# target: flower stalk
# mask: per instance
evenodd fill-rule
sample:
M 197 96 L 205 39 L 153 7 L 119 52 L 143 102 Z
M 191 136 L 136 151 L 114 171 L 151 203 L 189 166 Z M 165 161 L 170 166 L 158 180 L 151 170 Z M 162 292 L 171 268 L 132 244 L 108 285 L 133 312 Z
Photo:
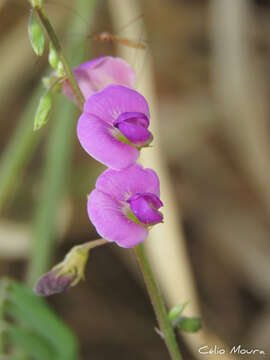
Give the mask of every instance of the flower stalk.
M 85 100 L 83 95 L 76 81 L 71 69 L 65 56 L 62 50 L 61 45 L 53 28 L 46 14 L 42 8 L 35 7 L 34 10 L 38 18 L 45 30 L 59 58 L 62 63 L 65 73 L 73 93 L 81 110 L 83 110 Z
M 172 324 L 169 319 L 167 311 L 160 292 L 158 286 L 156 282 L 149 262 L 143 245 L 142 243 L 133 248 L 138 262 L 140 266 L 144 279 L 155 313 L 157 318 L 162 336 L 163 337 L 169 352 L 172 360 L 183 360 L 179 350 Z

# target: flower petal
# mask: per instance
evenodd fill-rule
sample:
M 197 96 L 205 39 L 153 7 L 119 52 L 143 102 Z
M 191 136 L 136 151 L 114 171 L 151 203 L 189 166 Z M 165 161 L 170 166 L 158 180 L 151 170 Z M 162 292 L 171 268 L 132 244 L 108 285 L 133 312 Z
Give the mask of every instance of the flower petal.
M 97 180 L 96 184 L 96 188 L 101 191 L 105 193 L 109 194 L 116 199 L 120 201 L 125 201 L 129 198 L 134 194 L 139 193 L 151 193 L 160 196 L 160 189 L 159 180 L 157 174 L 153 170 L 149 169 L 144 169 L 140 164 L 135 164 L 120 171 L 116 171 L 112 169 L 108 169 L 103 172 Z
M 148 119 L 150 118 L 149 109 L 146 99 L 142 95 L 136 91 L 125 86 L 119 85 L 109 85 L 101 91 L 94 94 L 87 100 L 84 107 L 84 111 L 93 114 L 107 122 L 111 123 L 119 117 L 122 113 L 131 112 L 138 112 L 144 114 Z
M 135 73 L 133 69 L 122 59 L 108 56 L 106 57 L 102 56 L 84 63 L 73 69 L 73 73 L 78 84 L 85 98 L 87 99 L 94 93 L 101 90 L 106 86 L 110 84 L 119 84 L 124 85 L 129 87 L 133 87 L 135 82 Z M 65 95 L 74 101 L 74 96 L 68 81 L 65 81 L 63 84 L 62 89 Z
M 90 75 L 91 69 L 99 64 L 103 61 L 104 57 L 103 56 L 96 59 L 94 59 L 84 63 L 73 69 L 73 74 L 85 98 L 87 98 L 100 89 L 95 88 L 94 84 L 91 81 Z M 74 95 L 68 80 L 65 80 L 62 85 L 62 90 L 65 95 L 72 100 L 76 102 Z
M 140 146 L 144 145 L 148 142 L 151 137 L 151 135 L 150 131 L 146 128 L 140 125 L 123 122 L 118 125 L 119 130 L 133 145 Z
M 133 213 L 140 222 L 147 225 L 153 225 L 157 223 L 162 222 L 163 218 L 162 214 L 156 209 L 160 208 L 163 205 L 159 198 L 153 194 L 146 193 L 142 194 L 136 194 L 126 201 L 130 204 L 131 209 Z
M 127 113 L 122 113 L 113 123 L 114 126 L 116 126 L 120 123 L 124 122 L 128 122 L 135 123 L 139 125 L 144 126 L 145 128 L 149 127 L 149 120 L 144 114 L 136 112 L 125 112 Z
M 141 113 L 131 112 L 127 112 L 121 114 L 117 119 L 113 121 L 113 125 L 133 144 L 139 146 L 145 145 L 149 140 L 152 137 L 150 132 L 147 128 L 149 125 L 149 119 L 145 115 Z
M 133 147 L 116 139 L 111 133 L 113 127 L 102 120 L 90 114 L 83 113 L 79 119 L 77 127 L 77 133 L 80 143 L 87 153 L 97 160 L 109 167 L 116 169 L 120 169 L 125 168 L 135 163 L 139 155 L 139 151 Z
M 108 195 L 96 189 L 89 194 L 88 203 L 88 214 L 91 221 L 94 225 L 97 231 L 101 236 L 109 241 L 115 241 L 119 246 L 127 248 L 135 246 L 146 239 L 148 232 L 146 228 L 128 219 L 121 211 L 121 204 L 117 201 L 113 199 Z
M 92 67 L 90 75 L 91 75 L 91 80 L 99 90 L 103 89 L 106 85 L 113 84 L 118 84 L 123 85 L 129 87 L 133 87 L 135 83 L 135 76 L 136 76 L 135 72 L 123 59 L 114 57 L 106 56 L 108 57 L 103 57 L 103 62 L 99 63 Z

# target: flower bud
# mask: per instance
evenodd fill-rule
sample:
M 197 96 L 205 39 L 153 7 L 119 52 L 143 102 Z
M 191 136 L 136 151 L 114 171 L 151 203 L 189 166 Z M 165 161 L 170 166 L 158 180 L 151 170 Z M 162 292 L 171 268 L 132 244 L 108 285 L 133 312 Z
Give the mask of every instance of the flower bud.
M 38 281 L 35 288 L 35 292 L 39 295 L 43 296 L 47 296 L 58 293 L 68 290 L 71 286 L 75 286 L 81 279 L 84 279 L 84 274 L 86 263 L 88 259 L 89 250 L 90 248 L 88 244 L 83 244 L 72 248 L 61 263 L 57 264 L 53 269 L 41 277 Z
M 41 9 L 43 4 L 43 0 L 30 0 L 30 2 L 32 6 L 33 7 L 39 9 Z
M 47 123 L 50 110 L 51 110 L 52 104 L 52 95 L 50 91 L 47 91 L 40 99 L 40 100 L 36 113 L 34 121 L 34 130 L 38 130 L 44 125 Z
M 29 19 L 28 28 L 29 40 L 30 38 L 31 45 L 36 55 L 40 56 L 43 54 L 45 47 L 45 36 L 42 28 L 38 21 L 36 20 L 34 15 L 32 11 L 31 11 Z
M 60 76 L 64 76 L 65 74 L 62 62 L 61 62 L 55 49 L 52 43 L 50 43 L 49 49 L 49 53 L 48 60 L 51 66 Z
M 54 294 L 60 293 L 66 291 L 71 285 L 74 278 L 74 275 L 59 275 L 59 273 L 56 269 L 50 271 L 42 276 L 37 283 L 35 289 L 35 291 L 38 295 L 43 296 L 48 296 Z

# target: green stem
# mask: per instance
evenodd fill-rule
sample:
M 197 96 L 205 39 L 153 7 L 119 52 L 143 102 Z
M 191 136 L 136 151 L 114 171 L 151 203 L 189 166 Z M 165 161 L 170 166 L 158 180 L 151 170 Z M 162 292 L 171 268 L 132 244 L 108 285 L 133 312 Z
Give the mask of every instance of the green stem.
M 173 328 L 171 323 L 168 317 L 167 311 L 157 284 L 154 278 L 154 276 L 144 248 L 143 244 L 139 244 L 138 246 L 134 247 L 134 250 L 142 272 L 151 300 L 160 328 L 163 337 L 166 344 L 172 360 L 181 360 L 182 358 L 178 346 Z
M 82 246 L 87 250 L 89 250 L 93 248 L 107 244 L 111 243 L 106 240 L 102 238 L 100 239 L 99 239 L 85 243 Z
M 82 111 L 83 109 L 85 99 L 78 85 L 70 67 L 66 58 L 64 54 L 63 53 L 61 45 L 51 24 L 48 18 L 43 9 L 38 8 L 34 8 L 35 12 L 46 31 L 48 36 L 50 39 L 57 53 L 59 58 L 63 65 L 65 73 L 69 81 L 71 88 L 79 106 Z

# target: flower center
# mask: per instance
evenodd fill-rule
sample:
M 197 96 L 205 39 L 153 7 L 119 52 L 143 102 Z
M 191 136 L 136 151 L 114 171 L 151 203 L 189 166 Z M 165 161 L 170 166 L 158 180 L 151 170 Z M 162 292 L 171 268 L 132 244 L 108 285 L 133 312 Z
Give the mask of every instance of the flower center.
M 163 218 L 162 213 L 158 209 L 164 205 L 159 198 L 159 197 L 151 193 L 136 193 L 130 197 L 127 201 L 130 207 L 132 214 L 141 224 L 149 226 L 162 222 Z M 134 221 L 137 222 L 130 217 L 129 218 Z
M 113 126 L 119 130 L 122 135 L 132 144 L 138 147 L 147 146 L 152 141 L 152 137 L 151 133 L 148 129 L 149 125 L 149 119 L 145 114 L 137 112 L 126 112 L 119 115 L 117 119 L 113 121 Z M 123 137 L 119 136 L 119 140 L 124 141 Z

